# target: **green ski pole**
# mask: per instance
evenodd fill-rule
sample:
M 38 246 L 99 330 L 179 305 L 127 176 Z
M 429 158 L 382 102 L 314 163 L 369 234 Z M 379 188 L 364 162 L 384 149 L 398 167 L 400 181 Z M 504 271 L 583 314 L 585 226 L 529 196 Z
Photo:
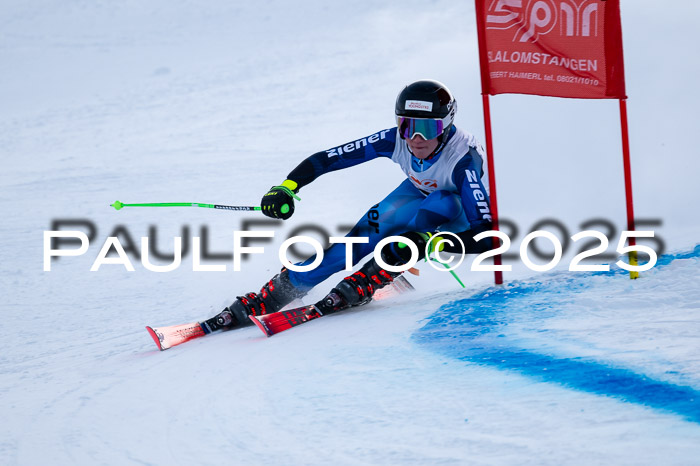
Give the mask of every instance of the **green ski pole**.
M 117 210 L 119 210 L 125 207 L 196 207 L 217 209 L 237 211 L 258 211 L 262 208 L 258 206 L 235 206 L 214 204 L 196 203 L 192 202 L 188 203 L 137 203 L 127 204 L 117 200 L 113 204 L 109 204 Z
M 466 288 L 466 287 L 454 270 L 449 270 L 449 266 L 446 264 L 430 256 L 430 260 L 438 263 L 444 266 L 461 286 L 462 288 Z

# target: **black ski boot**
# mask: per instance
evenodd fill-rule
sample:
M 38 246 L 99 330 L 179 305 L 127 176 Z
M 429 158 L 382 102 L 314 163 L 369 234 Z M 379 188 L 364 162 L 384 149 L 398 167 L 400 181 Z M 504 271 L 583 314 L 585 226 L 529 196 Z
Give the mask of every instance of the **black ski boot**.
M 236 305 L 235 301 L 231 306 L 227 307 L 217 315 L 207 320 L 201 324 L 206 333 L 224 329 L 230 329 L 235 327 L 248 325 L 248 319 L 245 311 L 242 312 Z
M 219 314 L 205 322 L 211 331 L 233 328 L 239 326 L 246 326 L 252 324 L 248 315 L 263 315 L 278 311 L 295 299 L 303 297 L 305 293 L 300 291 L 289 281 L 288 270 L 285 268 L 261 288 L 259 293 L 252 292 L 239 297 Z
M 343 308 L 362 305 L 370 302 L 375 291 L 393 282 L 394 278 L 400 275 L 400 272 L 390 272 L 382 269 L 373 258 L 359 270 L 341 281 L 331 292 L 326 300 L 333 310 L 339 310 Z M 333 294 L 341 298 L 342 303 L 332 302 L 337 300 L 333 298 Z
M 358 271 L 342 280 L 325 298 L 316 305 L 323 313 L 335 312 L 349 307 L 362 305 L 370 302 L 375 291 L 382 288 L 399 276 L 403 272 L 390 272 L 379 266 L 373 257 Z M 396 243 L 391 243 L 382 249 L 381 254 L 385 263 L 395 266 L 405 265 L 411 258 L 411 252 L 409 248 Z M 418 261 L 425 256 L 426 245 L 433 233 L 407 232 L 401 235 L 412 241 L 417 247 L 419 252 Z

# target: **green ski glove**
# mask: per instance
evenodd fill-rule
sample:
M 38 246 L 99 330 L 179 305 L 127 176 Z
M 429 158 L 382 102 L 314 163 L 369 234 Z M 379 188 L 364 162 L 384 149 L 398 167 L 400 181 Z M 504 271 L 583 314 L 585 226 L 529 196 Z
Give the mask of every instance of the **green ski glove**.
M 301 200 L 294 191 L 297 187 L 297 183 L 291 180 L 285 180 L 281 185 L 272 187 L 263 197 L 261 201 L 261 210 L 263 214 L 269 217 L 286 220 L 291 217 L 294 211 L 294 200 Z

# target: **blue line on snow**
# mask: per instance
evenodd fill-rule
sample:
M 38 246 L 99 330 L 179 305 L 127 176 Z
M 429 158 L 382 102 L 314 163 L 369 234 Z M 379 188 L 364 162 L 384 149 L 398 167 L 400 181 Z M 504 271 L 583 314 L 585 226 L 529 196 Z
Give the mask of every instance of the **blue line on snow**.
M 464 361 L 493 366 L 528 376 L 540 381 L 555 383 L 571 388 L 600 395 L 611 396 L 630 402 L 674 413 L 692 422 L 700 423 L 700 391 L 693 388 L 656 380 L 629 370 L 582 358 L 567 358 L 537 353 L 518 347 L 517 342 L 511 341 L 503 332 L 513 317 L 526 315 L 538 319 L 557 315 L 556 302 L 573 301 L 576 291 L 589 288 L 590 284 L 585 278 L 595 274 L 567 274 L 545 282 L 513 283 L 501 288 L 490 288 L 468 298 L 446 304 L 430 317 L 428 323 L 412 335 L 414 340 L 440 352 Z M 662 256 L 655 267 L 666 266 L 674 260 L 700 257 L 700 244 L 688 253 Z M 594 275 L 619 275 L 628 273 L 622 269 Z

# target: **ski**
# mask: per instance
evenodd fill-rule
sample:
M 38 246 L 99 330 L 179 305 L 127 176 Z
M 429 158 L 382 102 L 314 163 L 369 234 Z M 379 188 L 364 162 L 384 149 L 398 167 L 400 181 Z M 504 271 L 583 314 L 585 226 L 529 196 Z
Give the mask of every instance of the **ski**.
M 154 327 L 146 326 L 147 330 L 160 350 L 162 351 L 177 345 L 184 343 L 193 339 L 202 337 L 207 334 L 200 323 L 190 323 L 178 325 L 162 327 Z
M 259 316 L 249 316 L 252 322 L 264 333 L 269 336 L 317 318 L 346 308 L 341 306 L 339 298 L 327 304 L 328 299 L 335 294 L 331 294 L 315 305 L 310 305 Z M 171 326 L 157 327 L 146 326 L 147 331 L 157 346 L 159 350 L 163 351 L 191 340 L 205 336 L 213 331 L 206 322 L 192 323 Z M 373 295 L 373 300 L 383 300 L 415 289 L 404 276 L 399 276 L 389 285 L 379 290 Z
M 320 317 L 324 315 L 314 304 L 293 309 L 259 316 L 249 315 L 250 320 L 268 337 L 301 324 Z
M 402 274 L 393 280 L 390 285 L 385 287 L 378 290 L 374 293 L 373 300 L 382 300 L 408 292 L 416 290 L 411 284 Z
M 258 316 L 249 315 L 250 320 L 268 337 L 328 314 L 337 312 L 345 309 L 349 307 L 342 304 L 340 299 L 335 293 L 331 293 L 318 303 L 314 305 L 310 305 L 288 310 L 284 310 L 274 313 Z M 399 276 L 393 281 L 391 285 L 376 291 L 374 295 L 373 300 L 379 300 L 386 299 L 415 289 L 405 277 Z

